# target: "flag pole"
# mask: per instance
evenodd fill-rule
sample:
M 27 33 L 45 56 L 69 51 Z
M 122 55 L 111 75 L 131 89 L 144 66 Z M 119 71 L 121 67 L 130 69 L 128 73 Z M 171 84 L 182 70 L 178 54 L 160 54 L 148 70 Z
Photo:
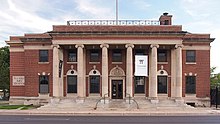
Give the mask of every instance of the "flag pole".
M 116 25 L 118 25 L 118 0 L 116 0 Z

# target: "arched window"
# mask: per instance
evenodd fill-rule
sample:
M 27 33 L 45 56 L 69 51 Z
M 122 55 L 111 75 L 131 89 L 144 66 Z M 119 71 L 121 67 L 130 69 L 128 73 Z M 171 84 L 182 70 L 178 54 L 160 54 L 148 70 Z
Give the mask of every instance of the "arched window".
M 90 81 L 89 86 L 89 92 L 92 93 L 100 93 L 100 73 L 96 68 L 94 65 L 94 69 L 92 69 L 89 73 L 89 83 Z
M 67 73 L 67 93 L 77 93 L 77 74 L 76 70 L 72 69 L 70 69 Z
M 42 76 L 39 76 L 39 93 L 49 93 L 49 77 L 44 75 L 40 75 Z

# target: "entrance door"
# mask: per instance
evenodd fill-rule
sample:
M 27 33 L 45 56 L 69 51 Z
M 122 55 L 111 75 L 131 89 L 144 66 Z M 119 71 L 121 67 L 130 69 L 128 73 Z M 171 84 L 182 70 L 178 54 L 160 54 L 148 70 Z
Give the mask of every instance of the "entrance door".
M 112 80 L 112 99 L 123 99 L 123 80 Z

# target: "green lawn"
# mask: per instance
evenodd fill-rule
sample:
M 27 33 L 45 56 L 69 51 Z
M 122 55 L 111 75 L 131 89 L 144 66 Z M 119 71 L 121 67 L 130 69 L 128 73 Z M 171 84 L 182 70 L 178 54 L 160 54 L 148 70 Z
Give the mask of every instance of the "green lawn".
M 37 108 L 39 106 L 27 105 L 0 105 L 0 109 L 5 109 L 9 110 L 16 109 L 25 110 Z

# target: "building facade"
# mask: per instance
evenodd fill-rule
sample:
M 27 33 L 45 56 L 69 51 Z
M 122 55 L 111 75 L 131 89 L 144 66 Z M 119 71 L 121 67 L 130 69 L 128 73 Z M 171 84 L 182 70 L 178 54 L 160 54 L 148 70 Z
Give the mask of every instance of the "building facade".
M 11 36 L 9 41 L 5 41 L 10 45 L 10 102 L 13 104 L 39 104 L 43 100 L 69 98 L 74 99 L 78 102 L 83 102 L 88 98 L 96 97 L 100 98 L 104 97 L 110 101 L 113 99 L 125 99 L 129 96 L 134 99 L 140 97 L 142 97 L 154 103 L 160 102 L 160 99 L 171 99 L 182 102 L 208 106 L 210 95 L 210 44 L 214 39 L 208 34 L 193 34 L 182 30 L 182 25 L 172 25 L 172 16 L 166 13 L 160 16 L 159 21 L 148 21 L 144 20 L 132 21 L 89 21 L 90 20 L 82 21 L 68 21 L 67 25 L 57 25 L 53 26 L 53 30 L 45 33 L 37 34 L 26 34 L 23 36 Z

